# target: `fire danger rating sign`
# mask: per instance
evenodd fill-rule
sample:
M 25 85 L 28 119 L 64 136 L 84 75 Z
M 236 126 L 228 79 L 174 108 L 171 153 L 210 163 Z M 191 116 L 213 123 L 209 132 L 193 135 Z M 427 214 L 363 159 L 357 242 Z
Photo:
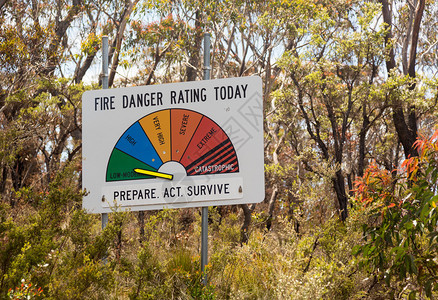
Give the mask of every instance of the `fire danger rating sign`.
M 83 201 L 83 206 L 89 213 L 106 213 L 116 206 L 122 209 L 140 210 L 254 203 L 264 200 L 263 112 L 262 83 L 260 77 L 241 77 L 235 78 L 113 89 L 88 91 L 83 94 L 82 118 L 83 126 L 83 188 L 88 192 Z

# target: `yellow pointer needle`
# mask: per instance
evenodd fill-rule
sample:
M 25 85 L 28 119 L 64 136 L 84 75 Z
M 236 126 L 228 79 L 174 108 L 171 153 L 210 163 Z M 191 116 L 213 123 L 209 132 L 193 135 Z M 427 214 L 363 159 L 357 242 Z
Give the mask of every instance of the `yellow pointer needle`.
M 173 178 L 173 175 L 171 174 L 164 173 L 147 170 L 143 169 L 136 168 L 133 170 L 137 173 L 138 173 L 151 176 L 163 178 L 170 180 L 174 179 Z

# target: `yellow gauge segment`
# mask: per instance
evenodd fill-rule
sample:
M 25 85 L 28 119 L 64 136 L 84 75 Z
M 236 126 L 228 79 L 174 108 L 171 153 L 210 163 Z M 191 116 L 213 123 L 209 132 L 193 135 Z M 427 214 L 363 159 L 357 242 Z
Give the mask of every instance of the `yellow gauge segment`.
M 171 180 L 173 179 L 173 176 L 174 175 L 165 173 L 152 171 L 143 169 L 136 168 L 133 170 L 137 173 L 152 176 L 166 179 Z

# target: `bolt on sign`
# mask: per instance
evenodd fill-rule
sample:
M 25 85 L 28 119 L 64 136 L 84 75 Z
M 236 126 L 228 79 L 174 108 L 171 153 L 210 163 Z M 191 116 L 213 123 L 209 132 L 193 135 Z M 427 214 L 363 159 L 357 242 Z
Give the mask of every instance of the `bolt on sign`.
M 87 192 L 83 200 L 83 206 L 89 213 L 109 213 L 112 207 L 135 211 L 174 208 L 240 204 L 261 202 L 264 198 L 263 112 L 262 83 L 260 77 L 241 77 L 224 79 L 88 91 L 83 94 L 82 100 L 83 144 L 83 187 Z

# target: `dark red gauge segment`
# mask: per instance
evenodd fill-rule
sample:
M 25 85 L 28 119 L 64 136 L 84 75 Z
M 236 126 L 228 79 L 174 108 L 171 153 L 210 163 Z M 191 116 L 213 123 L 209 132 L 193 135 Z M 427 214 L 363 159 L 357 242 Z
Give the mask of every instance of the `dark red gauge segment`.
M 214 174 L 223 172 L 230 173 L 238 171 L 237 155 L 231 142 L 226 133 L 214 122 L 211 119 L 204 117 L 201 121 L 189 145 L 180 162 L 186 169 L 188 175 Z
M 238 172 L 239 170 L 237 158 L 236 154 L 232 145 L 229 139 L 227 139 L 202 155 L 195 160 L 191 163 L 186 166 L 187 175 L 201 175 L 208 174 L 231 173 Z

